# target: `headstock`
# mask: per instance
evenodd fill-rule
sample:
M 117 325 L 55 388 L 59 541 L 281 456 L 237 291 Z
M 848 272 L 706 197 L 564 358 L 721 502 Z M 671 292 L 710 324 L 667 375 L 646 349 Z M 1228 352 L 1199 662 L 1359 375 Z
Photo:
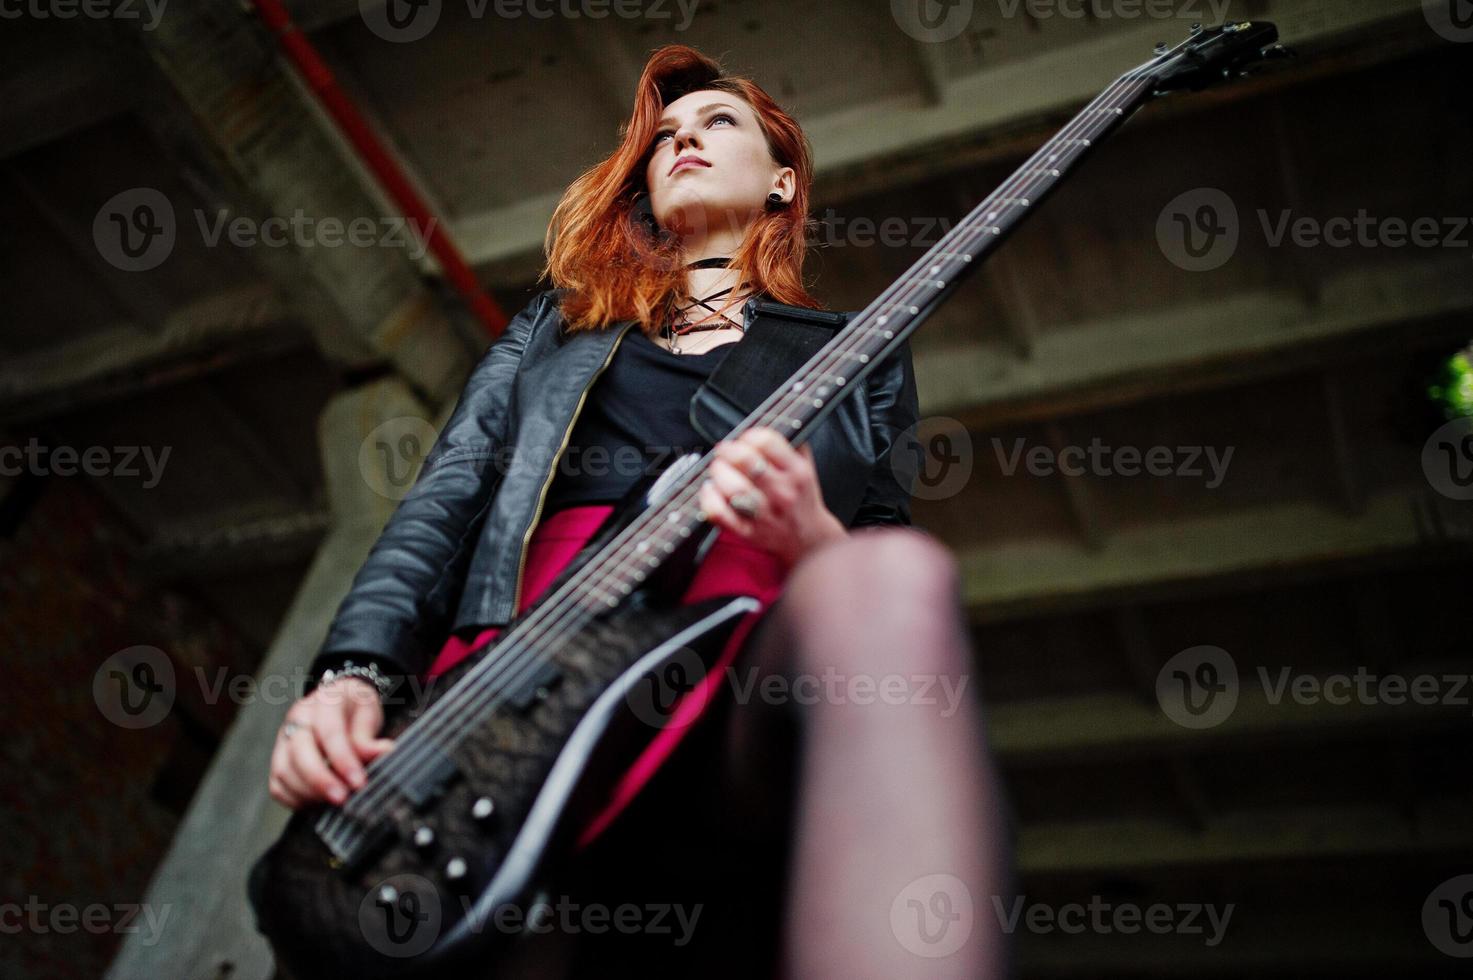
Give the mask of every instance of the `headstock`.
M 1275 24 L 1264 22 L 1236 22 L 1205 29 L 1199 24 L 1193 26 L 1191 36 L 1172 49 L 1164 43 L 1158 46 L 1155 60 L 1145 67 L 1145 74 L 1154 79 L 1156 95 L 1185 90 L 1197 91 L 1250 74 L 1266 61 L 1294 57 L 1293 51 L 1278 43 L 1279 33 Z

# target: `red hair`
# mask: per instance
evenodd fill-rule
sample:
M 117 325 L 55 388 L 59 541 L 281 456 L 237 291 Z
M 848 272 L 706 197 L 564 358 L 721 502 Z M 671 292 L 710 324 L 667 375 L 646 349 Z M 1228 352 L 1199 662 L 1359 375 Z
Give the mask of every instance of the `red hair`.
M 612 154 L 574 180 L 552 214 L 544 245 L 546 263 L 539 278 L 565 290 L 560 308 L 569 330 L 600 329 L 620 320 L 637 319 L 648 333 L 660 327 L 671 302 L 686 295 L 686 280 L 676 237 L 658 228 L 649 209 L 645 171 L 664 106 L 693 91 L 715 90 L 742 98 L 754 111 L 774 161 L 795 171 L 795 195 L 783 208 L 765 211 L 755 219 L 731 264 L 754 289 L 781 303 L 812 308 L 820 305 L 805 289 L 802 280 L 806 221 L 813 170 L 809 143 L 796 121 L 750 79 L 727 74 L 716 61 L 685 45 L 666 45 L 652 53 L 639 79 L 632 115 L 620 128 L 622 140 Z

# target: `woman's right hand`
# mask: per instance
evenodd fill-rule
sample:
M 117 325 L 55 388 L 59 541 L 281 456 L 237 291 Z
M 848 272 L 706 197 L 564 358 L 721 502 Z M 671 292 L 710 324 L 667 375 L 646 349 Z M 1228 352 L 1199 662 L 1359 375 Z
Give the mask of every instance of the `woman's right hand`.
M 349 677 L 322 684 L 288 708 L 285 725 L 278 731 L 271 761 L 269 784 L 271 798 L 291 809 L 323 800 L 339 805 L 365 781 L 364 764 L 392 749 L 394 740 L 378 737 L 384 717 L 377 689 L 367 681 Z

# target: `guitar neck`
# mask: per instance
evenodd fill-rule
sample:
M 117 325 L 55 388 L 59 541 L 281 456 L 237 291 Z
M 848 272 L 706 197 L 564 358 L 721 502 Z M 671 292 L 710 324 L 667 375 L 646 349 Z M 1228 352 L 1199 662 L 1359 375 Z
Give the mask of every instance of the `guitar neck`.
M 964 218 L 906 272 L 858 314 L 775 395 L 772 407 L 763 406 L 734 430 L 734 435 L 750 427 L 769 426 L 785 433 L 791 443 L 799 444 L 839 401 L 823 395 L 861 381 L 923 323 L 959 287 L 1083 161 L 1089 153 L 1152 97 L 1152 80 L 1124 77 L 1091 103 Z

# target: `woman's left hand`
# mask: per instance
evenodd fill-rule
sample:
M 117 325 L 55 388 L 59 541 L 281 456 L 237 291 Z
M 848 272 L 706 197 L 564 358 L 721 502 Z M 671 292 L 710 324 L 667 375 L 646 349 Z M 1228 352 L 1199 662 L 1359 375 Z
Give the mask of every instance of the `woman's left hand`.
M 848 531 L 824 503 L 811 448 L 806 443 L 796 450 L 783 435 L 769 427 L 751 428 L 734 440 L 723 440 L 714 447 L 716 455 L 708 470 L 709 478 L 699 490 L 698 503 L 713 524 L 742 537 L 755 546 L 774 553 L 790 567 L 810 551 L 827 542 L 847 536 Z M 744 516 L 731 504 L 733 498 L 753 504 L 752 516 Z

